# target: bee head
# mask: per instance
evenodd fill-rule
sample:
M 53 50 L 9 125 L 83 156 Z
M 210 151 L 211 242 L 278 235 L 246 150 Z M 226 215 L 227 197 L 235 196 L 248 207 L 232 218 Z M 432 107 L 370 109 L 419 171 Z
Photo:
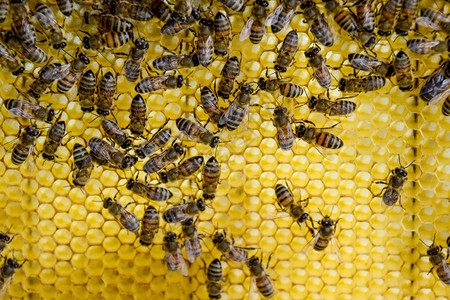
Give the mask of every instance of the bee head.
M 283 106 L 281 106 L 277 107 L 274 111 L 274 115 L 278 115 L 277 116 L 286 114 L 287 112 L 287 108 Z
M 268 2 L 265 0 L 256 0 L 255 4 L 256 2 L 256 4 L 261 6 L 264 7 L 268 7 Z
M 200 24 L 210 27 L 214 25 L 213 21 L 209 19 L 203 18 L 199 21 Z
M 398 28 L 396 28 L 395 31 L 398 35 L 402 36 L 406 36 L 408 35 L 408 31 L 405 31 Z
M 181 225 L 190 226 L 194 223 L 194 222 L 193 218 L 190 218 L 185 221 L 181 223 L 183 224 Z
M 55 113 L 53 109 L 49 109 L 47 117 L 47 122 L 50 122 L 54 119 Z
M 320 52 L 321 49 L 317 46 L 312 48 L 311 48 L 306 51 L 305 54 L 306 57 L 310 58 L 316 55 Z
M 341 78 L 340 82 L 339 80 L 339 90 L 344 91 L 345 89 L 346 84 L 346 80 L 344 78 Z
M 0 234 L 0 240 L 3 240 L 7 242 L 10 241 L 10 237 L 8 235 L 4 234 Z
M 394 171 L 395 174 L 400 176 L 405 177 L 407 176 L 407 171 L 403 168 L 396 168 Z
M 394 75 L 395 71 L 393 66 L 391 64 L 390 66 L 389 64 L 388 69 L 385 75 L 387 77 L 392 77 L 390 76 Z
M 175 241 L 177 237 L 175 233 L 171 232 L 168 232 L 164 237 L 164 241 L 167 242 L 171 242 Z
M 214 244 L 218 244 L 224 241 L 225 237 L 224 234 L 217 232 L 216 232 L 213 237 L 213 242 Z
M 104 198 L 104 202 L 103 206 L 106 210 L 108 208 L 112 205 L 113 199 L 110 197 L 109 197 L 105 199 Z
M 29 135 L 34 136 L 38 136 L 39 132 L 38 128 L 34 125 L 31 125 L 26 128 L 26 133 Z
M 177 143 L 173 145 L 174 150 L 180 155 L 183 155 L 184 154 L 184 150 L 182 146 L 178 143 Z
M 256 256 L 254 256 L 250 258 L 247 262 L 247 266 L 255 266 L 259 264 L 259 258 Z
M 298 219 L 297 221 L 300 223 L 306 221 L 306 220 L 309 216 L 309 214 L 307 213 L 303 213 Z
M 314 109 L 317 103 L 317 98 L 314 96 L 312 96 L 308 103 L 308 107 L 311 109 Z
M 144 159 L 146 157 L 143 151 L 141 150 L 143 149 L 137 149 L 136 151 L 135 149 L 135 153 L 139 158 Z
M 8 260 L 7 258 L 7 265 L 15 269 L 20 268 L 20 266 L 16 259 L 14 258 L 11 259 L 10 257 Z
M 88 49 L 90 49 L 90 41 L 89 37 L 85 36 L 83 39 L 83 48 Z
M 129 179 L 126 185 L 126 188 L 129 190 L 131 190 L 134 184 L 134 180 L 133 179 Z
M 427 251 L 427 253 L 430 257 L 431 256 L 439 254 L 440 250 L 440 247 L 436 245 L 432 245 L 432 247 L 431 245 Z
M 248 84 L 245 84 L 241 85 L 241 89 L 240 87 L 241 92 L 251 94 L 253 93 L 253 90 Z
M 180 88 L 183 86 L 183 77 L 182 75 L 178 75 L 177 80 L 177 87 Z
M 220 140 L 220 138 L 216 136 L 214 137 L 213 138 L 210 144 L 211 149 L 212 148 L 215 148 L 218 144 Z
M 263 78 L 259 78 L 258 83 L 258 85 L 261 90 L 265 90 L 266 88 L 266 80 Z
M 167 183 L 168 181 L 167 173 L 165 172 L 161 172 L 159 175 L 162 183 Z
M 300 125 L 296 126 L 296 136 L 299 138 L 303 137 L 305 134 L 306 130 L 306 126 L 302 123 Z
M 109 115 L 109 111 L 103 110 L 98 108 L 97 111 L 98 114 L 102 116 L 107 116 Z
M 15 76 L 17 76 L 23 73 L 24 71 L 24 67 L 20 67 L 19 69 L 11 73 Z
M 197 53 L 195 53 L 194 55 L 193 53 L 192 60 L 194 66 L 198 66 L 199 64 L 199 59 Z
M 125 149 L 130 147 L 130 146 L 132 143 L 133 142 L 129 139 L 125 141 L 121 146 L 121 148 Z
M 227 55 L 228 53 L 228 51 L 220 51 L 216 49 L 215 48 L 214 53 L 218 56 L 222 56 L 222 57 Z
M 370 39 L 363 45 L 367 48 L 372 48 L 376 41 L 375 37 L 371 36 L 373 37 L 368 38 Z
M 334 223 L 332 219 L 328 216 L 325 216 L 320 222 L 321 225 L 325 227 L 330 227 L 334 225 Z
M 88 65 L 90 62 L 90 61 L 87 55 L 86 55 L 82 53 L 79 54 L 79 58 L 84 64 Z
M 147 50 L 149 48 L 149 44 L 147 40 L 144 38 L 143 37 L 136 39 L 134 42 L 135 46 L 140 49 Z
M 201 10 L 199 9 L 193 9 L 191 14 L 194 19 L 199 20 L 201 19 Z
M 281 73 L 283 73 L 287 71 L 286 67 L 282 67 L 278 65 L 275 65 L 275 70 Z
M 198 209 L 202 212 L 205 211 L 206 207 L 205 203 L 202 199 L 198 199 L 200 200 L 197 200 L 197 205 Z
M 67 45 L 67 43 L 65 42 L 64 42 L 57 44 L 53 44 L 53 48 L 58 50 L 59 49 L 64 49 Z

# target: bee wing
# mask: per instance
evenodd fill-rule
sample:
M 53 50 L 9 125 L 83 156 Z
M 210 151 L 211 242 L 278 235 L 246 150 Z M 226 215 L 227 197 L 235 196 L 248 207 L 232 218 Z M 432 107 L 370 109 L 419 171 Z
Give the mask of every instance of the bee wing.
M 290 23 L 295 12 L 295 10 L 293 9 L 287 13 L 284 19 L 280 20 L 282 21 L 280 22 L 283 27 L 283 28 L 287 26 Z
M 416 19 L 416 23 L 421 26 L 424 27 L 426 27 L 436 31 L 441 30 L 441 27 L 433 22 L 427 17 L 419 17 L 417 18 Z
M 333 234 L 328 245 L 328 247 L 323 250 L 327 253 L 333 254 L 337 256 L 339 263 L 342 263 L 342 256 L 339 250 L 340 246 L 338 241 L 334 234 Z
M 227 121 L 229 118 L 231 114 L 235 109 L 236 111 L 236 107 L 237 105 L 235 101 L 230 104 L 230 105 L 222 115 L 219 120 L 219 127 L 222 127 L 226 125 Z
M 382 64 L 383 63 L 379 61 L 369 60 L 361 58 L 356 58 L 351 61 L 352 66 L 357 69 L 363 70 L 367 70 L 369 68 L 367 67 L 373 68 Z
M 268 15 L 265 21 L 265 25 L 267 26 L 271 26 L 271 25 L 276 23 L 278 19 L 279 14 L 281 13 L 283 9 L 283 5 L 279 5 L 275 10 Z
M 271 213 L 263 214 L 263 218 L 266 219 L 273 220 L 271 219 L 283 218 L 290 217 L 289 213 L 285 211 L 279 211 L 275 213 Z
M 305 246 L 303 250 L 304 253 L 306 254 L 310 253 L 314 246 L 317 242 L 320 236 L 320 229 L 319 229 L 313 239 L 310 240 Z
M 179 262 L 177 266 L 177 268 L 183 275 L 183 276 L 187 277 L 188 275 L 188 267 L 184 258 L 182 254 L 180 249 L 177 249 L 176 253 L 174 255 Z
M 441 102 L 441 100 L 446 99 L 449 95 L 450 97 L 450 79 L 448 79 L 444 81 L 448 82 L 447 83 L 447 88 L 443 91 L 445 92 L 440 93 L 431 99 L 428 104 L 431 105 L 439 105 Z
M 242 42 L 243 41 L 249 37 L 251 32 L 251 28 L 253 23 L 253 19 L 251 16 L 247 21 L 242 30 L 240 34 L 239 40 Z
M 249 300 L 256 300 L 260 299 L 260 298 L 257 287 L 256 280 L 255 278 L 251 278 L 249 293 Z
M 5 279 L 1 277 L 0 278 L 0 284 L 1 288 L 0 293 L 0 297 L 2 300 L 5 295 L 9 285 L 11 281 L 13 276 L 11 276 Z
M 193 263 L 198 256 L 193 254 L 196 254 L 192 251 L 188 251 L 191 249 L 197 249 L 200 247 L 201 249 L 200 240 L 198 239 L 198 235 L 199 234 L 195 233 L 194 237 L 191 237 L 185 240 L 186 255 L 187 259 L 190 263 Z
M 34 171 L 36 166 L 35 165 L 33 157 L 33 155 L 32 155 L 34 151 L 34 145 L 32 145 L 29 150 L 28 155 L 25 161 L 26 166 L 28 171 L 32 172 Z
M 15 107 L 8 110 L 8 111 L 15 116 L 23 118 L 30 119 L 34 118 L 33 114 L 31 112 L 35 109 L 28 110 L 26 111 Z M 32 104 L 30 103 L 30 105 L 34 105 Z

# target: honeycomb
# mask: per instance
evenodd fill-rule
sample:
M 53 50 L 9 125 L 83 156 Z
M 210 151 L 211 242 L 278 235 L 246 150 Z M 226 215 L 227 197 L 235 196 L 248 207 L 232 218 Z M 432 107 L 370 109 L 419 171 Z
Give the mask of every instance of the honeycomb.
M 83 190 L 71 185 L 72 148 L 75 143 L 85 144 L 93 137 L 102 137 L 100 118 L 82 111 L 74 96 L 57 94 L 55 86 L 39 100 L 60 112 L 68 132 L 54 162 L 44 161 L 41 155 L 34 158 L 34 169 L 25 164 L 18 167 L 11 163 L 11 149 L 20 131 L 30 122 L 13 117 L 2 105 L 7 98 L 23 98 L 17 90 L 23 91 L 42 66 L 25 63 L 25 74 L 17 79 L 8 72 L 1 72 L 0 157 L 0 229 L 16 236 L 3 254 L 28 260 L 15 274 L 4 299 L 208 299 L 205 282 L 204 264 L 221 257 L 209 238 L 216 229 L 225 229 L 237 246 L 258 248 L 249 253 L 263 256 L 264 264 L 271 257 L 268 271 L 276 289 L 276 299 L 396 299 L 404 298 L 448 299 L 450 289 L 433 274 L 428 274 L 431 267 L 422 240 L 429 245 L 436 233 L 436 243 L 444 246 L 450 231 L 450 118 L 442 116 L 440 106 L 428 106 L 417 97 L 418 89 L 403 93 L 396 85 L 394 76 L 381 90 L 358 95 L 353 100 L 358 104 L 356 112 L 345 118 L 327 117 L 309 110 L 305 104 L 308 96 L 325 92 L 312 76 L 303 53 L 315 42 L 301 13 L 294 15 L 290 27 L 299 34 L 299 47 L 294 64 L 284 76 L 308 90 L 294 103 L 263 91 L 252 97 L 252 105 L 248 122 L 237 135 L 229 134 L 215 152 L 211 148 L 184 140 L 190 155 L 216 156 L 221 165 L 221 180 L 216 197 L 199 217 L 198 228 L 203 240 L 203 257 L 189 266 L 189 277 L 183 277 L 179 272 L 168 272 L 164 264 L 163 235 L 168 230 L 181 231 L 180 226 L 163 224 L 152 247 L 141 246 L 136 235 L 129 233 L 102 207 L 101 196 L 115 196 L 123 204 L 134 202 L 126 208 L 142 219 L 147 201 L 126 189 L 124 182 L 142 168 L 142 161 L 138 162 L 133 173 L 95 166 L 90 181 Z M 213 87 L 226 60 L 217 57 L 208 69 L 201 67 L 179 71 L 184 76 L 189 75 L 188 84 L 179 89 L 162 91 L 144 95 L 149 109 L 149 130 L 153 133 L 164 124 L 177 133 L 174 119 L 195 115 L 204 125 L 209 118 L 200 107 L 200 86 Z M 297 199 L 311 197 L 307 210 L 317 222 L 322 218 L 321 212 L 339 220 L 336 233 L 342 262 L 332 252 L 305 252 L 304 248 L 312 238 L 305 226 L 300 226 L 290 218 L 267 219 L 263 216 L 277 211 L 274 185 L 288 181 Z M 276 129 L 273 124 L 273 108 L 277 103 L 289 106 L 295 120 L 307 119 L 322 127 L 340 120 L 339 135 L 345 143 L 339 152 L 321 154 L 315 148 L 297 139 L 291 152 L 280 150 L 275 139 Z M 234 35 L 231 54 L 242 58 L 240 81 L 255 81 L 266 74 L 266 67 L 273 69 L 277 47 L 290 29 L 275 35 L 269 30 L 259 45 L 239 41 L 239 32 L 250 15 L 252 5 L 248 3 L 244 13 L 229 13 Z M 135 94 L 134 87 L 121 73 L 130 44 L 116 50 L 85 51 L 91 58 L 90 69 L 99 74 L 112 70 L 117 74 L 118 92 L 115 115 L 121 128 L 128 125 L 130 103 Z M 173 36 L 160 36 L 161 22 L 154 17 L 150 22 L 134 22 L 139 34 L 150 41 L 148 63 L 169 50 L 177 53 L 181 42 L 191 48 L 196 39 L 193 31 L 185 31 Z M 348 65 L 347 54 L 361 50 L 330 18 L 329 22 L 337 33 L 335 45 L 322 52 L 332 70 L 334 87 L 339 80 L 354 72 Z M 252 289 L 248 267 L 222 260 L 225 278 L 223 299 L 243 299 L 259 297 Z M 402 205 L 386 206 L 380 197 L 373 197 L 382 187 L 371 182 L 386 180 L 393 169 L 398 166 L 398 154 L 403 165 L 412 162 L 402 194 Z M 82 43 L 80 29 L 87 28 L 81 22 L 79 5 L 75 3 L 73 16 L 65 18 L 59 11 L 54 1 L 49 2 L 60 24 L 64 24 L 69 54 L 74 55 Z M 421 84 L 449 53 L 421 56 L 408 52 L 415 64 L 414 74 Z M 159 207 L 161 213 L 170 205 L 180 203 L 184 197 L 200 196 L 195 180 L 187 179 L 181 182 L 166 185 L 175 195 L 168 203 Z M 406 49 L 406 39 L 394 35 L 388 39 L 380 39 L 374 47 L 379 59 L 390 61 L 393 49 Z M 421 7 L 431 7 L 449 14 L 450 5 L 442 1 L 421 1 Z M 56 60 L 71 59 L 69 55 L 41 43 L 41 47 Z M 332 99 L 344 96 L 337 88 L 329 91 Z M 36 153 L 40 152 L 46 134 L 38 138 Z M 278 4 L 271 0 L 269 6 L 271 12 Z M 211 9 L 215 12 L 225 7 L 218 4 Z M 38 122 L 39 129 L 47 129 L 48 125 Z M 10 28 L 9 18 L 1 28 Z

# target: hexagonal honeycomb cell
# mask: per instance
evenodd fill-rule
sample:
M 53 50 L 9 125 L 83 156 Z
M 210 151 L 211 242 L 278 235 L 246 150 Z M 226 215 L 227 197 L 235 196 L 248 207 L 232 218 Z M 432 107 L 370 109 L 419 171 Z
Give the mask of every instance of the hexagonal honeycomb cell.
M 168 271 L 164 261 L 164 234 L 169 231 L 181 234 L 181 225 L 164 223 L 161 214 L 171 206 L 200 196 L 201 176 L 162 185 L 175 195 L 166 203 L 150 202 L 126 189 L 126 181 L 138 174 L 139 180 L 144 181 L 143 160 L 125 171 L 96 165 L 86 186 L 81 189 L 72 185 L 73 149 L 75 142 L 85 146 L 92 137 L 105 137 L 100 125 L 102 117 L 82 111 L 76 89 L 66 94 L 57 93 L 56 82 L 35 103 L 55 109 L 57 119 L 66 123 L 67 132 L 53 162 L 42 159 L 41 151 L 50 125 L 40 121 L 33 121 L 41 132 L 30 160 L 19 166 L 12 162 L 12 151 L 21 132 L 31 121 L 12 116 L 3 105 L 8 98 L 28 99 L 27 88 L 45 64 L 25 62 L 25 72 L 17 77 L 6 71 L 0 73 L 0 230 L 14 238 L 5 248 L 2 258 L 15 258 L 24 265 L 16 270 L 11 282 L 3 288 L 6 299 L 208 299 L 206 267 L 215 258 L 221 259 L 224 277 L 222 284 L 222 299 L 255 299 L 259 298 L 246 265 L 227 261 L 213 245 L 212 236 L 216 230 L 225 230 L 236 246 L 247 248 L 250 255 L 261 257 L 263 266 L 270 260 L 267 271 L 274 286 L 276 299 L 448 299 L 450 288 L 434 274 L 428 274 L 431 267 L 426 251 L 431 241 L 443 246 L 450 233 L 450 131 L 450 118 L 442 115 L 440 107 L 424 103 L 418 96 L 420 85 L 448 56 L 448 52 L 421 56 L 408 51 L 405 41 L 418 35 L 412 30 L 406 38 L 395 35 L 377 39 L 373 52 L 379 60 L 391 62 L 399 49 L 406 51 L 413 62 L 413 71 L 419 85 L 411 91 L 400 91 L 393 76 L 377 91 L 351 95 L 358 108 L 347 117 L 328 116 L 308 110 L 308 97 L 325 93 L 308 64 L 304 52 L 317 43 L 299 9 L 286 29 L 274 35 L 269 28 L 258 46 L 239 39 L 241 30 L 251 15 L 253 3 L 245 2 L 244 12 L 233 12 L 216 0 L 210 9 L 208 0 L 201 4 L 202 16 L 209 17 L 220 11 L 229 15 L 233 36 L 229 56 L 237 55 L 241 63 L 241 71 L 236 81 L 250 83 L 254 88 L 248 120 L 235 132 L 221 131 L 222 140 L 216 149 L 184 139 L 176 127 L 175 119 L 195 117 L 212 132 L 218 131 L 200 105 L 200 89 L 206 85 L 215 91 L 227 57 L 216 57 L 207 69 L 201 66 L 176 72 L 187 78 L 181 88 L 162 90 L 142 95 L 148 107 L 148 125 L 144 136 L 149 138 L 162 126 L 170 128 L 186 147 L 188 156 L 202 155 L 207 159 L 213 155 L 220 162 L 221 176 L 216 196 L 199 216 L 196 225 L 201 238 L 202 258 L 188 264 L 188 277 Z M 84 36 L 95 33 L 95 25 L 84 24 L 83 13 L 96 11 L 88 1 L 74 1 L 72 16 L 64 16 L 58 8 L 63 1 L 47 1 L 64 31 L 68 46 L 62 51 L 49 46 L 41 29 L 37 34 L 38 44 L 54 61 L 65 64 L 82 50 L 90 59 L 88 67 L 98 78 L 109 71 L 115 72 L 118 89 L 115 103 L 114 118 L 122 129 L 129 125 L 131 101 L 136 94 L 135 83 L 128 82 L 123 74 L 124 63 L 133 44 L 129 43 L 117 49 L 81 50 Z M 326 151 L 297 138 L 291 151 L 281 150 L 276 139 L 277 129 L 273 121 L 274 107 L 278 105 L 286 105 L 294 121 L 310 120 L 320 127 L 329 127 L 339 122 L 333 131 L 345 144 L 339 151 Z M 335 235 L 337 243 L 323 251 L 308 250 L 314 238 L 304 223 L 298 223 L 289 217 L 275 217 L 280 211 L 275 194 L 276 183 L 289 185 L 297 201 L 308 199 L 306 210 L 316 224 L 327 214 L 337 222 Z M 141 77 L 155 74 L 151 67 L 152 60 L 164 54 L 194 52 L 198 25 L 172 36 L 160 36 L 162 23 L 154 16 L 149 22 L 134 21 L 134 37 L 144 37 L 150 42 Z M 294 101 L 256 88 L 258 79 L 274 73 L 274 64 L 285 36 L 291 29 L 297 32 L 300 43 L 293 64 L 282 77 L 303 87 L 304 93 Z M 331 99 L 349 96 L 338 89 L 339 80 L 354 74 L 346 55 L 363 50 L 329 16 L 327 20 L 335 33 L 335 44 L 321 51 L 332 74 Z M 113 197 L 141 220 L 148 204 L 155 205 L 160 214 L 160 227 L 150 247 L 139 244 L 139 236 L 128 231 L 103 206 L 103 197 Z M 408 178 L 401 193 L 401 200 L 389 207 L 384 203 L 380 193 L 391 173 L 399 164 L 399 158 L 403 167 L 407 165 Z M 420 1 L 420 7 L 432 7 L 448 15 L 450 8 L 448 1 Z M 10 30 L 13 22 L 10 16 L 1 25 L 3 31 Z M 273 12 L 280 3 L 269 0 L 268 10 Z M 438 31 L 432 37 L 440 41 L 449 37 Z M 149 183 L 159 184 L 157 176 L 150 176 Z M 327 14 L 323 3 L 316 3 L 319 10 Z M 26 1 L 33 13 L 36 1 Z M 228 102 L 221 99 L 218 106 L 227 108 Z M 132 141 L 136 145 L 142 142 L 140 138 Z M 376 1 L 378 11 L 383 4 Z

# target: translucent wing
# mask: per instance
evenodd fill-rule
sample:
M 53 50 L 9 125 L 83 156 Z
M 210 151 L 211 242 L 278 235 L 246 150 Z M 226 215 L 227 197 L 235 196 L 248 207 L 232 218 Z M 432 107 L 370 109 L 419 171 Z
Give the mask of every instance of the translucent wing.
M 240 34 L 239 40 L 242 42 L 243 41 L 249 37 L 251 32 L 251 28 L 253 23 L 253 19 L 251 16 L 247 21 L 242 30 Z
M 190 249 L 201 249 L 200 241 L 198 238 L 198 233 L 196 232 L 193 237 L 191 237 L 187 239 L 185 239 L 185 244 L 187 260 L 191 263 L 192 263 L 196 260 L 195 259 L 199 257 L 198 253 L 195 252 Z M 199 253 L 200 255 L 202 254 L 200 253 Z
M 441 102 L 441 100 L 446 99 L 449 95 L 450 97 L 450 79 L 448 79 L 444 81 L 446 81 L 447 87 L 444 91 L 444 92 L 438 94 L 430 100 L 428 104 L 431 105 L 439 105 Z
M 43 72 L 40 76 L 45 80 L 59 80 L 65 77 L 70 71 L 71 63 L 70 63 L 60 66 L 58 72 Z
M 235 101 L 230 104 L 230 105 L 222 115 L 219 120 L 219 127 L 221 127 L 225 126 L 227 122 L 231 115 L 232 115 L 233 111 L 235 111 L 237 107 L 237 103 Z
M 417 18 L 416 19 L 416 23 L 421 26 L 424 27 L 426 27 L 436 31 L 441 30 L 441 27 L 433 22 L 427 17 L 419 17 Z
M 32 172 L 34 171 L 36 166 L 35 165 L 33 157 L 34 151 L 34 145 L 31 145 L 29 150 L 28 155 L 25 161 L 26 167 L 30 172 Z
M 324 249 L 325 252 L 328 253 L 336 255 L 338 259 L 339 263 L 342 263 L 342 256 L 339 250 L 340 246 L 338 241 L 336 237 L 333 235 L 330 240 L 329 244 L 328 244 L 327 248 Z
M 263 214 L 263 218 L 266 219 L 273 220 L 271 219 L 283 218 L 290 217 L 289 213 L 285 211 L 279 211 L 275 213 L 273 213 Z
M 35 118 L 34 117 L 33 112 L 38 109 L 43 108 L 39 106 L 28 102 L 26 101 L 21 101 L 22 103 L 22 107 L 14 107 L 8 110 L 10 113 L 18 117 L 29 119 Z M 28 107 L 27 109 L 23 109 L 26 107 Z
M 267 26 L 271 26 L 271 25 L 276 23 L 278 19 L 279 14 L 281 13 L 283 9 L 283 5 L 279 5 L 275 10 L 268 15 L 265 21 L 265 25 Z
M 0 277 L 0 297 L 2 300 L 5 295 L 9 285 L 11 281 L 13 276 L 11 276 L 5 279 Z
M 184 258 L 182 254 L 180 249 L 177 249 L 176 253 L 174 255 L 176 258 L 178 262 L 177 265 L 177 270 L 181 272 L 186 278 L 188 275 L 188 267 Z
M 302 251 L 306 254 L 310 253 L 314 246 L 317 242 L 320 236 L 320 230 L 318 230 L 318 231 L 312 240 L 307 243 Z
M 281 20 L 280 24 L 281 24 L 283 28 L 287 26 L 290 23 L 295 12 L 295 10 L 293 10 L 289 11 L 286 15 L 285 18 Z
M 362 70 L 367 70 L 371 68 L 373 68 L 382 64 L 382 62 L 373 60 L 369 60 L 360 58 L 354 58 L 356 59 L 352 59 L 351 63 L 353 67 Z

